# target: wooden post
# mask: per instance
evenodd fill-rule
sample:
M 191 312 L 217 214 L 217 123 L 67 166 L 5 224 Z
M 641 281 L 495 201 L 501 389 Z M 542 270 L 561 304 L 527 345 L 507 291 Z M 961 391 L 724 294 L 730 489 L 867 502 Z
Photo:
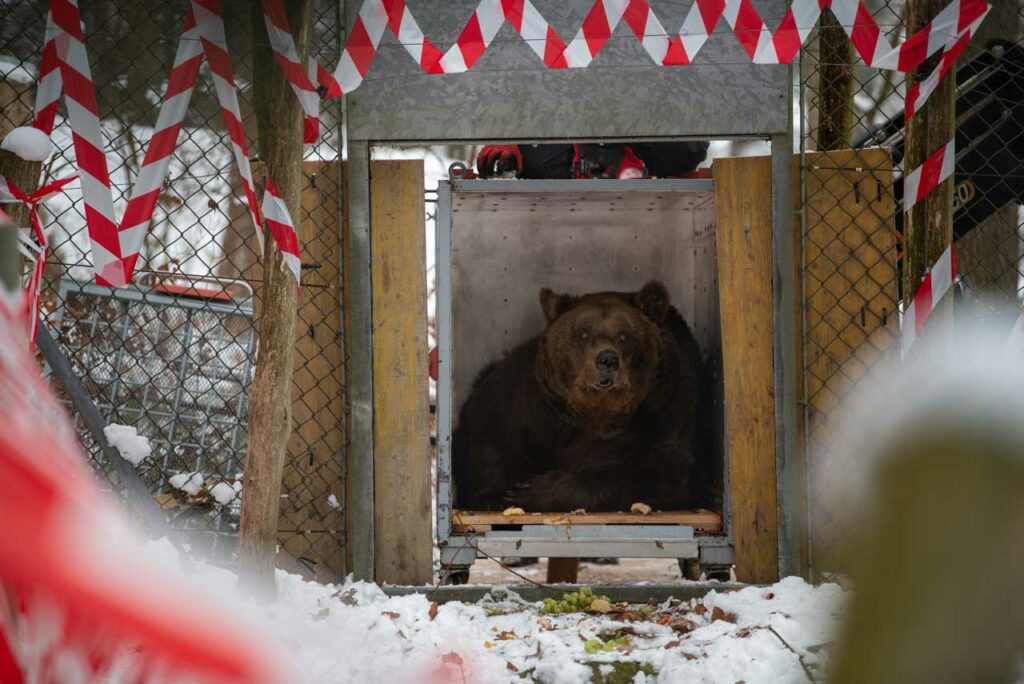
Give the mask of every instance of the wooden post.
M 819 49 L 819 106 L 819 121 L 815 136 L 818 151 L 849 148 L 853 116 L 853 76 L 852 71 L 853 45 L 830 9 L 820 15 L 818 41 Z
M 0 150 L 0 175 L 13 183 L 27 194 L 31 195 L 38 187 L 41 171 L 41 162 L 26 161 L 6 150 Z M 15 225 L 21 227 L 28 226 L 29 222 L 28 208 L 24 204 L 18 203 L 4 204 L 4 210 L 11 218 Z
M 952 207 L 953 203 L 953 177 L 941 184 L 910 210 L 904 225 L 903 277 L 904 281 L 903 299 L 907 303 L 911 302 L 925 274 L 952 241 L 953 235 Z M 951 72 L 942 81 L 921 110 L 907 121 L 904 165 L 904 174 L 908 174 L 949 141 L 955 133 L 955 76 Z M 907 34 L 916 33 L 938 14 L 948 3 L 944 0 L 909 0 L 907 7 Z M 946 298 L 947 305 L 937 306 L 931 317 L 938 320 L 940 327 L 947 328 L 951 321 L 951 298 Z M 926 75 L 936 67 L 938 56 L 926 61 L 916 73 L 907 73 L 907 91 L 917 82 L 919 74 Z
M 419 585 L 430 582 L 432 573 L 432 543 L 427 340 L 423 162 L 419 161 L 375 161 L 370 168 L 373 341 L 373 397 L 375 578 L 380 583 Z
M 717 243 L 725 408 L 725 431 L 729 456 L 733 537 L 737 577 L 743 582 L 769 583 L 778 580 L 778 519 L 773 358 L 774 325 L 772 291 L 772 169 L 770 157 L 720 159 L 715 162 Z
M 249 394 L 249 428 L 242 500 L 238 550 L 242 568 L 242 580 L 251 590 L 273 594 L 279 506 L 284 459 L 291 430 L 291 395 L 294 358 L 297 291 L 293 274 L 283 267 L 282 256 L 269 233 L 265 231 L 265 253 L 263 259 L 263 281 L 258 288 L 263 308 L 258 321 L 258 352 L 254 378 Z M 260 4 L 252 3 L 254 99 L 258 125 L 260 155 L 296 222 L 301 219 L 302 157 L 303 112 L 271 53 Z M 307 53 L 311 8 L 311 0 L 293 0 L 285 5 L 300 58 L 304 64 Z

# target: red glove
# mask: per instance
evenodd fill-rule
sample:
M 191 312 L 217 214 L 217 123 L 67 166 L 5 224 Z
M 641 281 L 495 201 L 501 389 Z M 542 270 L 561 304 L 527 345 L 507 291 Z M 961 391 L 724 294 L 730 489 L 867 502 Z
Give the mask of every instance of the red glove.
M 438 380 L 438 374 L 439 356 L 438 347 L 434 346 L 429 353 L 428 372 L 430 378 L 436 381 Z
M 523 161 L 522 154 L 518 145 L 487 145 L 479 153 L 476 161 L 477 173 L 479 177 L 484 178 L 499 176 L 504 173 L 510 171 L 520 174 L 523 169 Z

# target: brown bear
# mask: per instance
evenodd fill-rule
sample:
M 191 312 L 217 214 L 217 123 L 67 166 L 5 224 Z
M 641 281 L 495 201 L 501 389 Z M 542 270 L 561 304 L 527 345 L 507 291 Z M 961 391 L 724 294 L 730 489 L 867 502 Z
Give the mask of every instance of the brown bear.
M 452 443 L 457 507 L 470 510 L 498 510 L 513 505 L 532 511 L 628 511 L 634 502 L 643 502 L 663 511 L 695 505 L 693 470 L 701 364 L 699 346 L 660 282 L 650 281 L 637 292 L 600 292 L 576 297 L 542 288 L 539 299 L 548 324 L 544 333 L 516 347 L 506 358 L 482 370 L 461 410 Z

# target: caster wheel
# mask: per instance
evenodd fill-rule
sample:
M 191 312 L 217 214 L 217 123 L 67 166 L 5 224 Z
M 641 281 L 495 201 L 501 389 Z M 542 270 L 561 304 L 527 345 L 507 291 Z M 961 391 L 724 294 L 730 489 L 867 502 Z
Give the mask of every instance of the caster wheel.
M 469 568 L 456 568 L 451 570 L 442 571 L 441 581 L 443 585 L 463 585 L 468 583 L 469 577 Z
M 701 569 L 699 559 L 691 558 L 689 559 L 678 559 L 679 567 L 683 578 L 692 581 L 700 581 Z

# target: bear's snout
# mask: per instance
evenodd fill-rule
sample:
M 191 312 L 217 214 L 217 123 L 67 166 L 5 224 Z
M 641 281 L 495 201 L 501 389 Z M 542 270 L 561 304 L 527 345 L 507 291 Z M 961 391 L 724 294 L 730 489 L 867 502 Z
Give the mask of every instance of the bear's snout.
M 595 358 L 595 363 L 598 369 L 605 373 L 618 370 L 620 366 L 620 359 L 618 354 L 615 350 L 605 349 L 597 354 Z

